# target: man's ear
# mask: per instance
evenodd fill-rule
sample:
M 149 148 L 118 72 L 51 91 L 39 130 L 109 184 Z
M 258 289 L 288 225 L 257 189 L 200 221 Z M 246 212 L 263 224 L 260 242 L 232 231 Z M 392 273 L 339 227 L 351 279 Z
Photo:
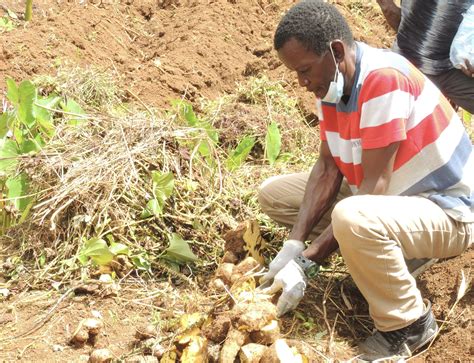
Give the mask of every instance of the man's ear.
M 343 61 L 345 56 L 345 46 L 343 42 L 341 40 L 337 39 L 333 41 L 332 40 L 331 45 L 337 64 Z

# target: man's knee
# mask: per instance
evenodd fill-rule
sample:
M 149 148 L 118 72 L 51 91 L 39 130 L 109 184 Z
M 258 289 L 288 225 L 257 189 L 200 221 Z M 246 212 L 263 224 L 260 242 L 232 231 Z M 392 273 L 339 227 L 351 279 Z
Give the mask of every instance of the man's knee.
M 361 203 L 358 196 L 352 196 L 339 201 L 335 206 L 331 216 L 333 233 L 340 246 L 347 243 L 352 244 L 354 240 L 354 233 L 358 230 L 361 223 L 360 219 L 360 205 Z
M 275 182 L 275 179 L 276 178 L 272 177 L 267 179 L 259 186 L 258 191 L 258 201 L 263 212 L 267 214 L 273 209 L 274 202 L 273 193 L 273 188 L 275 188 L 271 185 Z

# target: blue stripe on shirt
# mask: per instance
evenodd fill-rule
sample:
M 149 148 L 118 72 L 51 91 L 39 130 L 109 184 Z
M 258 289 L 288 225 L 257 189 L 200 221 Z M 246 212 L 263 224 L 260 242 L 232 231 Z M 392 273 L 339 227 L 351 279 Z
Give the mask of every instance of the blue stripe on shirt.
M 464 170 L 464 166 L 468 160 L 473 149 L 470 141 L 466 133 L 464 133 L 459 143 L 448 162 L 439 168 L 432 172 L 402 193 L 400 195 L 416 195 L 431 190 L 446 190 L 459 182 L 462 178 Z

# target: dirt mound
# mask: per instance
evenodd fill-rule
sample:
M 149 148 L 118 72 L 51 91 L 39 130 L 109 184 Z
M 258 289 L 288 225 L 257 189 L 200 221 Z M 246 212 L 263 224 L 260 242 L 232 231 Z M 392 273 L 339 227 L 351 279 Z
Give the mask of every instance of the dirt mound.
M 184 97 L 192 101 L 202 96 L 212 98 L 224 93 L 233 91 L 237 82 L 261 73 L 268 73 L 272 79 L 282 79 L 298 89 L 294 75 L 284 69 L 272 48 L 272 38 L 275 27 L 282 14 L 290 4 L 281 1 L 261 0 L 218 0 L 204 1 L 155 0 L 97 1 L 82 1 L 77 4 L 71 1 L 36 0 L 33 21 L 25 26 L 3 34 L 0 55 L 0 74 L 20 80 L 42 74 L 55 74 L 58 66 L 70 64 L 85 66 L 91 65 L 114 72 L 121 77 L 122 88 L 129 91 L 147 104 L 158 107 L 168 107 L 170 99 Z M 391 36 L 378 9 L 362 3 L 338 2 L 339 7 L 353 24 L 355 37 L 376 46 L 385 47 L 391 44 Z M 3 6 L 21 15 L 23 9 L 15 0 L 5 0 Z M 313 96 L 301 93 L 306 109 L 312 110 Z M 370 31 L 365 20 L 361 15 L 370 17 Z

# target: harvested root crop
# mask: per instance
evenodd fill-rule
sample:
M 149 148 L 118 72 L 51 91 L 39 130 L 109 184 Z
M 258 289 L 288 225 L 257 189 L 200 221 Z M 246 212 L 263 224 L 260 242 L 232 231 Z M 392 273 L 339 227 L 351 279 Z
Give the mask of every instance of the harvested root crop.
M 234 362 L 239 352 L 241 347 L 248 341 L 248 333 L 235 329 L 230 330 L 225 342 L 220 353 L 219 362 Z
M 82 346 L 87 343 L 90 343 L 91 345 L 95 345 L 98 335 L 103 325 L 102 321 L 97 319 L 92 318 L 88 318 L 81 321 L 76 329 L 72 335 L 71 340 L 70 338 L 70 343 L 78 347 Z
M 280 338 L 280 327 L 277 320 L 272 320 L 270 323 L 263 327 L 258 331 L 254 331 L 250 333 L 250 337 L 253 342 L 265 345 L 269 345 L 273 344 L 276 340 Z
M 267 349 L 267 346 L 259 344 L 254 343 L 250 343 L 245 345 L 241 348 L 239 355 L 239 358 L 241 363 L 259 363 L 261 359 L 265 353 Z
M 232 311 L 234 326 L 238 326 L 240 329 L 248 331 L 259 331 L 277 317 L 276 306 L 268 301 L 256 301 L 258 302 L 243 303 L 237 304 Z
M 103 348 L 105 349 L 97 349 L 92 352 L 89 358 L 89 363 L 108 363 L 112 361 L 113 360 L 113 356 L 109 349 Z
M 268 347 L 261 360 L 260 363 L 277 363 L 281 362 L 290 363 L 317 362 L 317 358 L 309 345 L 301 341 L 289 339 L 278 339 L 272 346 Z

